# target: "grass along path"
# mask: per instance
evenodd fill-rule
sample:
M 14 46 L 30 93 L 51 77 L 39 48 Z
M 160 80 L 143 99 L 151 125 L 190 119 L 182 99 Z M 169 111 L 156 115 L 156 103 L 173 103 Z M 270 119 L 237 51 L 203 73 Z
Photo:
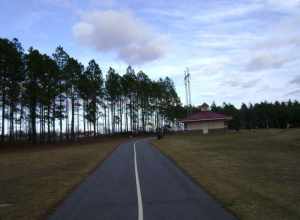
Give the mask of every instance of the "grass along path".
M 48 213 L 78 184 L 124 139 L 118 138 L 106 138 L 98 143 L 80 144 L 65 146 L 56 146 L 52 148 L 48 146 L 42 147 L 29 150 L 23 150 L 7 152 L 0 152 L 0 220 L 28 219 L 45 219 Z
M 204 136 L 198 133 L 180 134 L 165 137 L 161 140 L 154 141 L 154 144 L 164 153 L 176 161 L 177 164 L 188 173 L 201 185 L 216 198 L 223 203 L 223 206 L 235 213 L 239 218 L 255 220 L 262 219 L 300 219 L 300 129 L 278 130 L 271 130 L 264 130 L 241 131 L 237 133 L 215 134 L 211 134 Z

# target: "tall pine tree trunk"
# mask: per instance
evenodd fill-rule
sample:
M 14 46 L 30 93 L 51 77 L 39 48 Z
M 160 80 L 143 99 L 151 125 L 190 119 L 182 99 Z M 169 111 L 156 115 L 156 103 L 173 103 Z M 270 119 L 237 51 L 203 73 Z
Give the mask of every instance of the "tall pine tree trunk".
M 123 130 L 123 105 L 122 98 L 120 98 L 120 131 L 122 134 Z
M 41 143 L 43 139 L 43 111 L 42 104 L 40 104 L 40 108 L 39 119 L 40 125 L 39 132 L 40 130 L 39 135 L 39 142 Z
M 34 143 L 35 145 L 36 141 L 36 101 L 34 100 L 32 100 L 30 106 L 30 123 L 31 129 L 30 134 L 30 138 L 33 144 Z
M 63 105 L 62 94 L 60 94 L 60 100 L 59 98 L 60 106 L 60 141 L 64 140 L 63 139 L 63 127 L 62 123 L 63 117 L 63 107 L 62 107 Z
M 6 88 L 2 87 L 2 119 L 1 124 L 2 122 L 1 131 L 1 141 L 4 142 L 5 136 L 5 108 L 6 102 L 5 97 L 6 93 L 5 95 L 5 89 Z
M 114 108 L 114 104 L 115 103 L 111 102 L 111 116 L 112 128 L 112 132 L 114 135 L 115 131 L 115 117 Z
M 125 130 L 127 134 L 128 132 L 128 110 L 127 105 L 127 101 L 126 99 L 125 106 Z
M 108 134 L 110 134 L 110 117 L 109 112 L 110 112 L 108 108 L 107 111 L 107 126 L 108 130 L 107 128 Z M 108 105 L 107 104 L 107 106 L 108 106 Z
M 14 105 L 12 102 L 10 105 L 10 114 L 9 118 L 10 122 L 10 130 L 9 137 L 10 141 L 13 141 L 14 137 Z
M 80 102 L 78 97 L 77 102 L 77 138 L 79 136 L 80 128 L 80 122 L 79 124 L 80 118 L 79 120 L 80 112 L 79 104 L 80 105 L 79 101 Z
M 107 108 L 105 104 L 103 105 L 105 105 L 104 108 L 104 132 L 106 136 L 107 133 Z
M 21 141 L 22 135 L 22 125 L 23 119 L 22 121 L 23 115 L 23 105 L 21 102 L 20 111 L 19 126 L 19 137 L 18 137 Z
M 54 143 L 56 140 L 56 124 L 55 126 L 56 120 L 56 98 L 54 98 L 53 106 L 52 115 L 52 126 L 53 124 L 52 136 Z
M 94 128 L 93 134 L 94 132 L 93 136 L 95 137 L 96 135 L 96 131 L 97 127 L 96 128 L 97 122 L 97 108 L 96 97 L 94 97 L 93 100 L 93 111 L 94 109 L 93 115 L 94 113 L 93 118 L 93 130 Z
M 51 141 L 51 129 L 50 124 L 51 126 L 50 113 L 50 106 L 51 106 L 49 103 L 47 110 L 47 142 L 50 143 Z
M 66 99 L 65 103 L 66 107 L 66 118 L 65 131 L 65 135 L 67 140 L 69 140 L 69 103 L 68 96 L 66 93 Z
M 71 137 L 73 141 L 75 138 L 74 127 L 74 123 L 75 107 L 75 100 L 74 95 L 73 93 L 71 100 Z
M 84 132 L 84 136 L 86 136 L 86 126 L 85 117 L 85 113 L 86 105 L 85 107 L 86 103 L 84 99 L 83 101 L 83 118 Z
M 130 106 L 129 104 L 130 112 L 130 129 L 132 133 L 133 131 L 133 105 L 132 100 L 132 96 L 131 94 L 130 101 Z

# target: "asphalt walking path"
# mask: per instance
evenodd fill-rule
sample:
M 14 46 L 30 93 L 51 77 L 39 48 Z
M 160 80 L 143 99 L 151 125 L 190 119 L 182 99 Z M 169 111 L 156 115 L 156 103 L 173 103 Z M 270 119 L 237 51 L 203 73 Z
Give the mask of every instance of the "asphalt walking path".
M 49 218 L 51 220 L 140 220 L 228 220 L 232 220 L 236 219 L 211 197 L 188 177 L 172 162 L 163 155 L 155 148 L 150 145 L 148 140 L 139 140 L 120 145 L 94 172 L 65 200 Z

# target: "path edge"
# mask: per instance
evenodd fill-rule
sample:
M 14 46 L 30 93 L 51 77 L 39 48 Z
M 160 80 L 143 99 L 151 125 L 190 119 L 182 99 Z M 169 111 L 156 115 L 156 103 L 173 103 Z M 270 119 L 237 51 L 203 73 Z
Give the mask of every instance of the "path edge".
M 84 175 L 82 179 L 68 190 L 67 191 L 64 196 L 53 205 L 50 207 L 49 207 L 47 211 L 39 217 L 36 219 L 41 220 L 43 220 L 48 219 L 67 198 L 73 192 L 85 181 L 87 180 L 87 178 L 95 172 L 99 166 L 101 166 L 103 162 L 109 158 L 122 144 L 125 144 L 131 141 L 131 139 L 126 139 L 128 140 L 123 140 L 118 143 L 113 147 L 111 151 L 109 151 L 105 157 L 97 162 L 95 166 L 88 171 L 86 175 Z
M 238 220 L 241 218 L 234 212 L 230 209 L 224 205 L 224 203 L 213 194 L 206 189 L 197 179 L 190 174 L 189 175 L 188 171 L 181 166 L 170 156 L 161 151 L 157 145 L 151 141 L 150 140 L 149 144 L 160 153 L 165 157 L 172 163 L 188 178 L 195 184 L 201 188 L 204 191 L 219 204 L 222 208 L 228 212 Z

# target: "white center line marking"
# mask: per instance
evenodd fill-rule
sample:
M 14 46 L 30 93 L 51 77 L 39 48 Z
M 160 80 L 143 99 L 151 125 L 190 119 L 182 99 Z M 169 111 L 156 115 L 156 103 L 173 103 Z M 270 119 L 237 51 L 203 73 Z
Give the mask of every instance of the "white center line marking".
M 138 142 L 135 142 L 134 145 L 134 163 L 135 173 L 136 185 L 137 191 L 138 207 L 138 220 L 143 220 L 143 207 L 141 191 L 140 183 L 139 178 L 137 163 L 136 148 L 136 143 Z

